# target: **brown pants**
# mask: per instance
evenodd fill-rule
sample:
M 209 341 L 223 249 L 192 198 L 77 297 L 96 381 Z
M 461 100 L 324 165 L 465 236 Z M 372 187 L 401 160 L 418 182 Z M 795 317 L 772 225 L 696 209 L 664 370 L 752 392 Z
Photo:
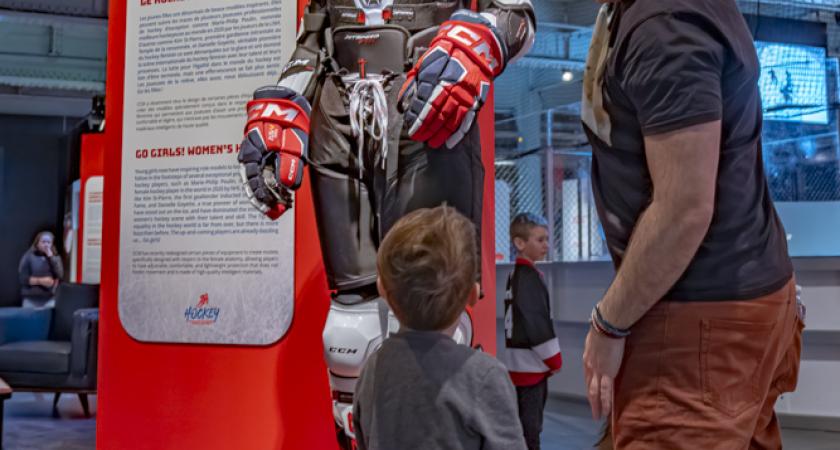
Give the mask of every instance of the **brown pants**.
M 634 326 L 627 342 L 623 364 L 616 381 L 616 391 L 612 422 L 614 445 L 616 450 L 655 449 L 778 449 L 782 447 L 779 425 L 774 412 L 774 405 L 780 394 L 794 390 L 798 374 L 803 324 L 798 314 L 794 280 L 791 280 L 783 289 L 763 297 L 747 301 L 707 302 L 660 302 Z

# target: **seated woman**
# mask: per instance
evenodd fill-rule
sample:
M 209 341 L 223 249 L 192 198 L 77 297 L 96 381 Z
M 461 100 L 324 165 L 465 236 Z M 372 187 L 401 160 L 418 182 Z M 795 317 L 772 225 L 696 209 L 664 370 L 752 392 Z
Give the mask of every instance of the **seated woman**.
M 61 260 L 54 247 L 54 235 L 48 231 L 41 231 L 36 237 L 31 247 L 22 257 L 19 266 L 19 280 L 21 287 L 21 295 L 23 299 L 23 307 L 36 308 L 54 307 L 54 292 L 59 281 L 63 276 L 63 266 Z

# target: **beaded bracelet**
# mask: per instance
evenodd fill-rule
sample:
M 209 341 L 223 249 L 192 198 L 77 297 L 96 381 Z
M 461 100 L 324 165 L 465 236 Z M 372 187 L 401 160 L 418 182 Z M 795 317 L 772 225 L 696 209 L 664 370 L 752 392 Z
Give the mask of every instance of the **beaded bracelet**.
M 621 329 L 612 325 L 603 318 L 597 305 L 593 308 L 590 321 L 592 325 L 597 331 L 606 336 L 615 339 L 619 339 L 624 338 L 630 335 L 630 331 L 626 329 Z
M 612 334 L 607 331 L 598 325 L 597 321 L 594 318 L 594 313 L 593 316 L 590 320 L 590 323 L 593 329 L 600 334 L 608 338 L 613 339 L 621 339 L 621 337 Z

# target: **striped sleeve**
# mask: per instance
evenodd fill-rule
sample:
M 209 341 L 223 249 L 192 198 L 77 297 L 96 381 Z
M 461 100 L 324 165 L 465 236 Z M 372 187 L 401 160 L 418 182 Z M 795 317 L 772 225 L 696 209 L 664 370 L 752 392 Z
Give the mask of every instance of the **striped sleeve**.
M 554 337 L 532 348 L 532 349 L 549 369 L 552 372 L 558 372 L 562 367 L 562 354 L 559 342 L 556 337 Z

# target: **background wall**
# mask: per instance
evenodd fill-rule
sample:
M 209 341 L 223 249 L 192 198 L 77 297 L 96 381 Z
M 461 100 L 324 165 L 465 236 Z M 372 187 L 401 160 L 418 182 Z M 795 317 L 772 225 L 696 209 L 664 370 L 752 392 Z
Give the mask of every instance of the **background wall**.
M 72 139 L 68 136 L 78 118 L 0 115 L 0 212 L 0 298 L 0 306 L 16 306 L 20 304 L 19 285 L 17 280 L 18 266 L 21 257 L 30 245 L 39 230 L 50 230 L 57 236 L 56 247 L 61 250 L 62 225 L 64 212 L 66 190 L 70 179 L 72 162 L 69 147 Z

